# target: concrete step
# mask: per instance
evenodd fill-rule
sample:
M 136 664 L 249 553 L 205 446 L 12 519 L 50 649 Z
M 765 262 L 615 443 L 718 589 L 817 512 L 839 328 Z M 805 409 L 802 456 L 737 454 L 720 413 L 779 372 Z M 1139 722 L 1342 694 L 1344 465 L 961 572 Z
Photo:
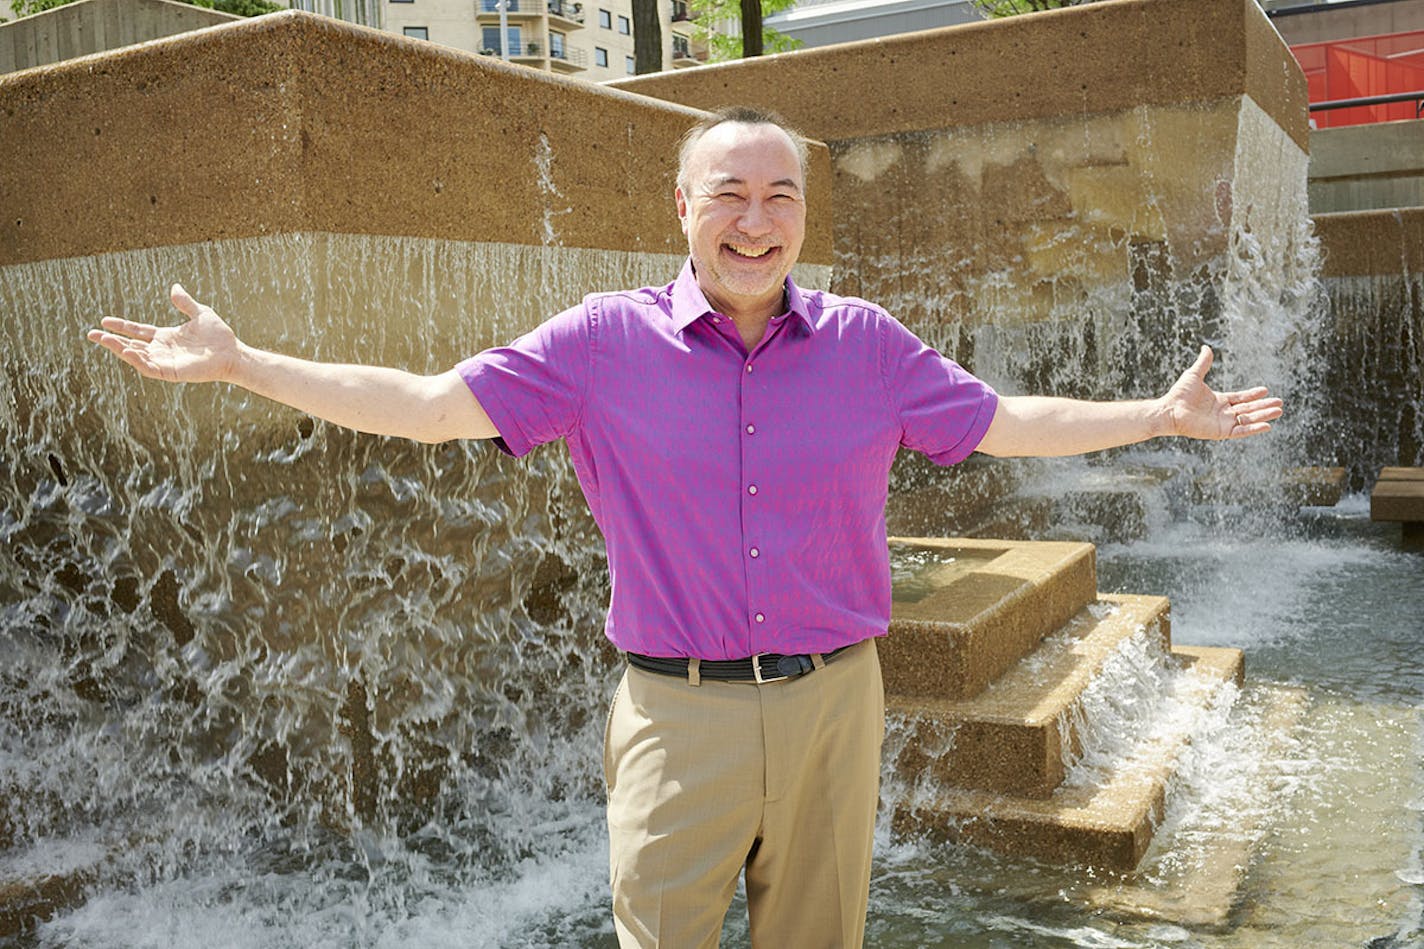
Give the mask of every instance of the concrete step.
M 1259 838 L 1264 811 L 1247 808 L 1245 815 L 1233 814 L 1231 823 L 1213 835 L 1199 858 L 1188 861 L 1153 856 L 1162 848 L 1154 847 L 1138 872 L 1111 885 L 1088 885 L 1081 895 L 1094 910 L 1118 916 L 1162 920 L 1197 929 L 1223 930 L 1231 925 L 1231 915 L 1253 860 L 1253 842 Z M 1283 686 L 1263 687 L 1263 709 L 1259 722 L 1265 740 L 1259 752 L 1267 761 L 1285 757 L 1311 705 L 1305 689 Z M 1274 784 L 1280 776 L 1268 770 L 1262 776 L 1262 784 Z M 1274 787 L 1261 786 L 1254 793 L 1272 795 Z
M 900 834 L 924 833 L 933 839 L 966 841 L 1016 855 L 1030 856 L 1050 862 L 1085 865 L 1120 872 L 1132 871 L 1146 851 L 1164 807 L 1167 784 L 1186 738 L 1143 748 L 1104 781 L 1095 785 L 1063 785 L 1046 799 L 997 794 L 982 790 L 945 787 L 933 802 L 913 807 L 902 805 L 894 812 L 893 827 Z M 1240 681 L 1244 670 L 1241 651 L 1206 647 L 1174 647 L 1172 653 L 1183 666 L 1224 681 Z
M 1070 710 L 1107 657 L 1138 630 L 1147 629 L 1160 638 L 1164 647 L 1170 646 L 1169 601 L 1163 597 L 1099 594 L 1098 600 L 1081 611 L 1060 630 L 1043 641 L 1038 650 L 973 697 L 958 700 L 891 696 L 887 706 L 913 723 L 898 765 L 902 773 L 931 773 L 944 784 L 1037 798 L 1048 797 L 1064 778 L 1064 745 L 1073 743 Z
M 1040 641 L 1096 599 L 1095 548 L 1085 543 L 975 540 L 964 538 L 892 538 L 892 561 L 896 574 L 889 634 L 879 645 L 886 690 L 889 695 L 961 699 L 973 696 L 1036 648 Z
M 1384 521 L 1418 523 L 1424 522 L 1424 469 L 1385 468 L 1371 493 L 1370 504 L 1371 520 Z

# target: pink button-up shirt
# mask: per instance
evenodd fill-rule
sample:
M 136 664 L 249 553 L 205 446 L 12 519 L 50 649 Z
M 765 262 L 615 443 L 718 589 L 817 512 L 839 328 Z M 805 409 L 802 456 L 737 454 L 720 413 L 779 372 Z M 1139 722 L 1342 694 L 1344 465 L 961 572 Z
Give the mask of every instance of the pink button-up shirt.
M 657 656 L 733 659 L 764 652 L 824 652 L 886 632 L 891 613 L 891 585 L 884 516 L 889 472 L 899 446 L 915 449 L 944 466 L 967 458 L 987 431 L 998 401 L 994 390 L 930 348 L 878 307 L 860 300 L 801 290 L 788 279 L 785 314 L 773 319 L 762 342 L 748 354 L 732 321 L 714 312 L 699 289 L 689 262 L 670 286 L 593 295 L 508 345 L 483 352 L 461 363 L 458 370 L 502 435 L 503 448 L 519 457 L 540 443 L 565 438 L 583 491 L 606 542 L 612 589 L 605 634 L 622 650 Z

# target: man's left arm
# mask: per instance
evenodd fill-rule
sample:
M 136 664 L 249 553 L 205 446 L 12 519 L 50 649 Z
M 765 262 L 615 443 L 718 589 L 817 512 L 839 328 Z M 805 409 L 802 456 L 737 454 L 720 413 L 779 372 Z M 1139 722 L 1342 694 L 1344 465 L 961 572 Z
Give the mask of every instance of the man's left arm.
M 1213 360 L 1212 350 L 1204 345 L 1197 359 L 1163 396 L 1155 399 L 1113 402 L 1094 402 L 1039 396 L 1001 397 L 990 426 L 976 450 L 997 457 L 1058 456 L 1081 454 L 1171 435 L 1214 440 L 1242 438 L 1265 433 L 1284 410 L 1281 399 L 1268 396 L 1265 386 L 1234 392 L 1214 392 L 1204 382 Z

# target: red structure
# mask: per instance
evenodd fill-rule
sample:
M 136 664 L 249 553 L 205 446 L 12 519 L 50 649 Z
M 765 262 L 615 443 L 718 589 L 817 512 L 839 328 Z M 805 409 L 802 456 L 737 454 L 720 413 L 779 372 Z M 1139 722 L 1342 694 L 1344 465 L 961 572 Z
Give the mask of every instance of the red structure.
M 1403 93 L 1419 92 L 1424 97 L 1424 30 L 1299 45 L 1290 48 L 1307 77 L 1310 103 Z M 1376 105 L 1314 111 L 1310 115 L 1315 127 L 1322 128 L 1419 118 L 1419 102 L 1415 100 Z

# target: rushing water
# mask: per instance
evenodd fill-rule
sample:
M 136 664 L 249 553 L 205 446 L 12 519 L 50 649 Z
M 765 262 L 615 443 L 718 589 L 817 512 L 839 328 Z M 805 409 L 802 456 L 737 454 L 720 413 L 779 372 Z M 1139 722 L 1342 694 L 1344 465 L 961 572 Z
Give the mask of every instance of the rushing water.
M 1164 671 L 1141 641 L 1131 641 L 1096 684 L 1096 716 L 1124 711 L 1138 733 L 1174 728 L 1191 734 L 1158 840 L 1138 873 L 1124 879 L 891 836 L 882 826 L 871 899 L 870 944 L 878 946 L 1251 946 L 1348 945 L 1416 944 L 1421 937 L 1421 843 L 1424 839 L 1424 669 L 1416 658 L 1424 607 L 1424 557 L 1398 549 L 1397 529 L 1368 522 L 1363 498 L 1353 497 L 1336 509 L 1307 509 L 1288 536 L 1245 538 L 1224 535 L 1210 524 L 1179 522 L 1146 541 L 1102 549 L 1099 586 L 1106 590 L 1172 593 L 1176 642 L 1233 643 L 1248 651 L 1248 685 L 1223 689 L 1204 705 L 1193 702 L 1191 675 Z M 309 831 L 300 846 L 288 827 L 200 849 L 190 833 L 184 858 L 98 887 L 87 903 L 40 928 L 34 945 L 151 946 L 333 946 L 366 945 L 613 946 L 607 921 L 602 813 L 593 784 L 597 738 L 584 732 L 542 744 L 540 756 L 519 755 L 526 773 L 466 786 L 465 813 L 411 831 L 325 838 Z M 1202 888 L 1201 870 L 1236 839 L 1251 845 L 1241 893 L 1221 925 L 1205 928 L 1141 919 L 1112 908 L 1140 900 L 1139 888 L 1159 897 Z M 94 859 L 104 843 L 80 835 L 42 846 L 28 857 L 51 867 Z M 1119 757 L 1122 749 L 1089 745 L 1070 780 Z M 740 899 L 730 918 L 725 945 L 746 945 Z M 214 818 L 203 810 L 167 817 L 174 826 Z M 886 769 L 887 807 L 901 790 L 899 774 Z M 152 836 L 173 831 L 150 815 L 146 824 Z M 600 687 L 609 687 L 617 671 L 606 669 Z

